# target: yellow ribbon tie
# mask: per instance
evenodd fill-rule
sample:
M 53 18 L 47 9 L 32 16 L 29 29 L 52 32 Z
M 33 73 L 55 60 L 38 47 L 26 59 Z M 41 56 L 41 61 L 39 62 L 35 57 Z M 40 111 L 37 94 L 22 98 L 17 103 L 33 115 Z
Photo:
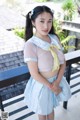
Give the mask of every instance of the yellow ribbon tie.
M 51 53 L 54 59 L 54 65 L 52 71 L 58 70 L 60 65 L 59 62 L 58 56 L 57 55 L 55 51 L 53 50 L 55 49 L 59 49 L 57 46 L 53 45 L 52 44 L 49 48 L 49 50 Z

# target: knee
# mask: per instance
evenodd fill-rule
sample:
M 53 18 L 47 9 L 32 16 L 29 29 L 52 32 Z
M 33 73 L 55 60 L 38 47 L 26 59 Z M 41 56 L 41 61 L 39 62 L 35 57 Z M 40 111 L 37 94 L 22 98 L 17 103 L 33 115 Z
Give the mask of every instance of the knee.
M 54 120 L 54 111 L 48 115 L 47 116 L 47 120 Z
M 39 119 L 40 120 L 46 120 L 46 115 L 38 115 Z

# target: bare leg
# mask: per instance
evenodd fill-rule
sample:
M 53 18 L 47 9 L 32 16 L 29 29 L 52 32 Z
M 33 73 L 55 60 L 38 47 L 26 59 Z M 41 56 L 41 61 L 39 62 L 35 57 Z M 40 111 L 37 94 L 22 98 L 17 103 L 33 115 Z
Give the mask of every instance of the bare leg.
M 54 110 L 51 114 L 47 115 L 47 120 L 54 120 Z
M 38 115 L 39 119 L 40 120 L 46 120 L 46 115 Z

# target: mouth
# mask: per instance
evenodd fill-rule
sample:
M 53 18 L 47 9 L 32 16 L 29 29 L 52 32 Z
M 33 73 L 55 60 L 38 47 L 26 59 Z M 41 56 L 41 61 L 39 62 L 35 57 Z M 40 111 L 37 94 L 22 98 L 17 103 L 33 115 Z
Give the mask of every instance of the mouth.
M 48 30 L 41 30 L 44 32 L 48 32 Z

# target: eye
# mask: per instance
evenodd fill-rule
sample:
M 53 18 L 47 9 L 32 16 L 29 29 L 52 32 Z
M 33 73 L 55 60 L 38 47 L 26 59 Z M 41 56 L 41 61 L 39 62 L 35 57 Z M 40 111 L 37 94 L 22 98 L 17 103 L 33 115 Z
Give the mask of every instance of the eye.
M 48 23 L 52 23 L 52 21 L 48 21 Z
M 40 22 L 43 23 L 45 22 L 41 20 Z

